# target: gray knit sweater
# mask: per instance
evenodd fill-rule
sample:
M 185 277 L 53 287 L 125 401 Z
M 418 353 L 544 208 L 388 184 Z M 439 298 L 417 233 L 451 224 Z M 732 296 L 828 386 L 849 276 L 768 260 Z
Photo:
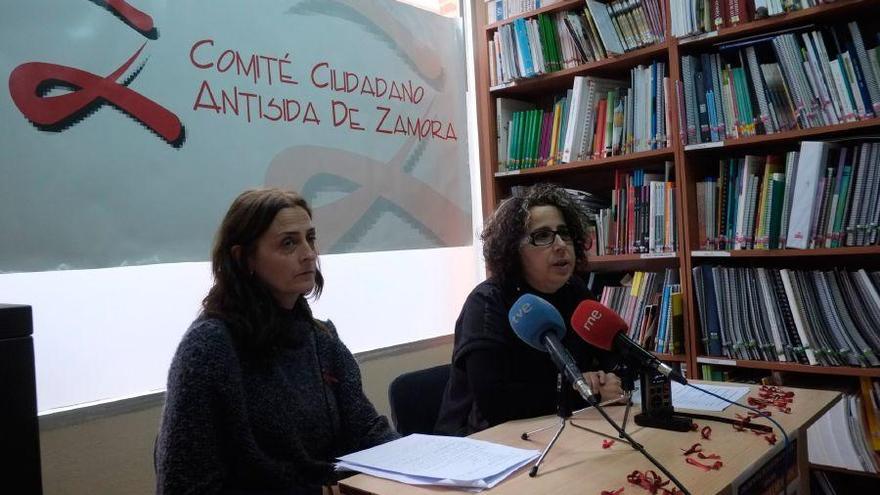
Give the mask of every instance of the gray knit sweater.
M 318 329 L 309 318 L 291 319 L 290 329 L 295 338 L 263 355 L 247 357 L 238 351 L 225 324 L 217 319 L 197 319 L 182 339 L 170 368 L 165 406 L 157 446 L 157 490 L 159 494 L 269 493 L 300 494 L 320 493 L 320 486 L 334 479 L 332 464 L 335 457 L 379 444 L 397 437 L 385 417 L 379 415 L 363 393 L 358 366 L 351 353 L 338 338 L 331 323 L 329 330 Z

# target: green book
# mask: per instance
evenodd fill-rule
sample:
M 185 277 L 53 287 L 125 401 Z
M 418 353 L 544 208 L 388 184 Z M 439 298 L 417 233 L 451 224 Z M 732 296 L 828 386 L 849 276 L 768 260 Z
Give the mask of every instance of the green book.
M 517 149 L 517 142 L 519 123 L 519 112 L 513 112 L 511 115 L 511 120 L 509 128 L 508 153 L 506 164 L 506 170 L 510 171 L 516 169 L 518 164 Z
M 540 129 L 540 123 L 542 112 L 539 108 L 531 111 L 530 120 L 530 128 L 528 144 L 527 164 L 527 168 L 533 168 L 536 164 L 536 156 L 538 136 Z
M 850 185 L 852 181 L 852 165 L 845 165 L 842 172 L 840 190 L 841 192 L 838 200 L 838 204 L 833 222 L 832 240 L 831 247 L 841 247 L 841 239 L 844 235 L 843 230 L 843 224 L 849 198 Z
M 563 67 L 559 37 L 556 27 L 556 24 L 551 16 L 547 16 L 547 20 L 549 28 L 548 32 L 550 36 L 551 46 L 551 50 L 556 66 L 556 70 L 561 70 Z
M 522 111 L 514 113 L 514 128 L 513 137 L 514 144 L 513 146 L 515 151 L 512 155 L 511 160 L 512 165 L 511 169 L 516 170 L 522 168 L 522 159 L 523 143 L 525 136 L 524 127 L 525 129 L 525 116 L 527 115 L 527 111 Z
M 524 169 L 529 167 L 528 159 L 529 157 L 529 143 L 531 131 L 531 121 L 533 113 L 533 110 L 528 110 L 523 115 L 523 130 L 520 154 L 520 168 Z
M 538 41 L 543 59 L 545 72 L 549 73 L 554 70 L 551 60 L 549 49 L 549 41 L 546 30 L 547 26 L 544 17 L 547 17 L 543 14 L 540 14 L 537 19 Z
M 784 202 L 783 200 L 785 192 L 785 173 L 775 173 L 771 175 L 770 186 L 769 208 L 770 214 L 768 230 L 768 245 L 769 249 L 778 249 L 780 236 L 782 213 Z
M 551 18 L 546 14 L 540 14 L 538 17 L 539 24 L 543 31 L 543 35 L 542 44 L 546 44 L 546 55 L 545 60 L 547 63 L 549 71 L 555 71 L 560 69 L 559 59 L 555 44 L 555 30 Z

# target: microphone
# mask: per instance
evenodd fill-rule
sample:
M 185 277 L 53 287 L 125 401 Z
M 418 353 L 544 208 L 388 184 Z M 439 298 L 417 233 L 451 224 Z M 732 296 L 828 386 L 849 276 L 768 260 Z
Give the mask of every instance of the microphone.
M 548 352 L 556 366 L 575 387 L 583 399 L 593 406 L 596 402 L 593 392 L 583 377 L 574 360 L 568 351 L 562 344 L 560 340 L 565 334 L 566 330 L 565 323 L 560 313 L 547 301 L 531 294 L 524 294 L 514 304 L 509 313 L 509 321 L 513 330 L 519 338 L 537 350 Z
M 609 308 L 595 301 L 585 300 L 578 305 L 571 318 L 571 323 L 574 330 L 582 339 L 594 346 L 602 349 L 616 352 L 622 355 L 624 359 L 642 368 L 656 371 L 683 385 L 687 385 L 686 378 L 658 359 L 627 336 L 625 332 L 628 326 L 624 320 Z

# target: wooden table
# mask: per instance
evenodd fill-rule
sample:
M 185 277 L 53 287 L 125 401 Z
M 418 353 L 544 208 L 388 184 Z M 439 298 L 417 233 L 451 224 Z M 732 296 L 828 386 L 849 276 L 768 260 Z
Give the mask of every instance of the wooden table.
M 701 427 L 708 425 L 712 427 L 711 440 L 703 440 L 699 431 L 682 433 L 636 426 L 630 419 L 626 431 L 676 476 L 693 495 L 734 493 L 734 489 L 782 450 L 782 437 L 776 429 L 777 443 L 771 446 L 763 436 L 754 434 L 749 430 L 738 432 L 729 424 L 695 419 Z M 529 466 L 522 468 L 488 492 L 492 494 L 556 494 L 579 493 L 599 495 L 602 490 L 614 490 L 625 487 L 624 494 L 649 493 L 626 482 L 626 476 L 634 470 L 658 470 L 639 453 L 626 444 L 617 441 L 610 449 L 602 449 L 602 435 L 573 427 L 569 424 L 542 464 L 537 477 L 528 477 Z M 808 460 L 806 429 L 841 398 L 839 392 L 784 387 L 795 392 L 790 414 L 784 414 L 771 407 L 772 416 L 786 431 L 792 441 L 796 441 L 799 495 L 809 494 Z M 528 441 L 520 438 L 521 433 L 557 422 L 555 415 L 532 419 L 511 421 L 472 435 L 472 437 L 520 448 L 542 450 L 552 437 L 555 427 L 535 435 Z M 350 495 L 425 495 L 456 491 L 448 488 L 413 486 L 361 474 L 340 481 L 340 493 Z M 720 470 L 707 472 L 686 463 L 682 451 L 699 441 L 706 452 L 719 453 L 724 464 Z M 616 437 L 616 432 L 591 408 L 572 418 L 575 423 Z M 745 414 L 745 410 L 736 406 L 731 406 L 721 413 L 696 412 L 734 418 L 736 413 Z M 619 424 L 622 420 L 624 407 L 610 406 L 605 409 Z M 757 396 L 758 385 L 751 385 L 749 396 Z M 762 419 L 755 423 L 772 424 Z M 633 406 L 631 413 L 637 412 L 638 406 Z

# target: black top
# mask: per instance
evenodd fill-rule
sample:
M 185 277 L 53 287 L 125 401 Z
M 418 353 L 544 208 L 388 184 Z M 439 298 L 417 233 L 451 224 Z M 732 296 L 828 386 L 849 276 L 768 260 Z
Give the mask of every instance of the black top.
M 338 338 L 333 327 L 320 328 L 309 318 L 290 315 L 289 330 L 294 338 L 284 339 L 282 344 L 260 355 L 240 353 L 224 322 L 214 319 L 200 319 L 193 323 L 178 348 L 170 368 L 166 400 L 157 446 L 157 484 L 159 494 L 272 493 L 297 494 L 321 494 L 321 485 L 334 479 L 333 461 L 336 457 L 379 444 L 398 437 L 385 418 L 379 415 L 362 391 L 359 369 L 351 353 Z
M 596 348 L 582 340 L 570 327 L 569 319 L 580 301 L 594 298 L 580 278 L 574 277 L 554 294 L 543 294 L 528 287 L 504 289 L 492 278 L 478 285 L 469 295 L 456 322 L 451 374 L 435 429 L 436 433 L 464 436 L 510 420 L 540 416 L 555 413 L 557 401 L 556 396 L 557 369 L 547 353 L 535 349 L 519 339 L 509 324 L 508 312 L 518 298 L 527 291 L 549 301 L 561 314 L 569 328 L 562 341 L 573 357 L 581 370 L 610 369 L 613 364 L 610 353 Z M 570 403 L 575 409 L 586 405 L 573 390 L 568 390 Z
M 9 304 L 0 304 L 0 339 L 5 339 L 22 337 L 31 335 L 33 332 L 31 306 L 27 305 Z

